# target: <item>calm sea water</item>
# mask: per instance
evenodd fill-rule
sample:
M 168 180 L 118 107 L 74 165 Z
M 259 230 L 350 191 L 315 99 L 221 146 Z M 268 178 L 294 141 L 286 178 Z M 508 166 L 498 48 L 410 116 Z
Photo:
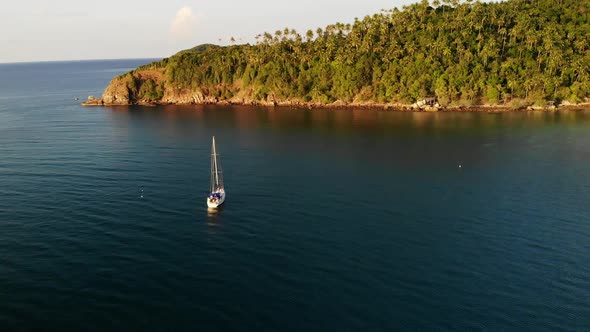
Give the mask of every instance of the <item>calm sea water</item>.
M 427 114 L 366 111 L 319 111 L 233 107 L 156 107 L 82 108 L 75 99 L 100 94 L 112 76 L 148 62 L 141 60 L 0 65 L 0 331 L 61 331 L 147 330 L 166 331 L 226 330 L 288 331 L 479 330 L 582 331 L 590 327 L 590 113 Z M 225 209 L 210 214 L 204 204 L 209 182 L 210 136 L 216 135 L 228 194 Z

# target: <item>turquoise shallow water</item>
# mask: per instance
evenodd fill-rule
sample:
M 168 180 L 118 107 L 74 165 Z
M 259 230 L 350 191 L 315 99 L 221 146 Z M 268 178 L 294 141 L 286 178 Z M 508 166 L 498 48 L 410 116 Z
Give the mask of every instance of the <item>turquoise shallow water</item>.
M 148 62 L 144 60 L 102 61 L 0 65 L 0 331 L 56 330 L 323 330 L 482 330 L 581 331 L 590 327 L 590 176 L 590 113 L 425 114 L 354 110 L 322 111 L 209 106 L 82 108 L 75 99 L 99 94 L 112 76 Z M 206 211 L 205 202 L 209 181 L 210 136 L 216 135 L 228 193 L 225 209 L 213 214 Z

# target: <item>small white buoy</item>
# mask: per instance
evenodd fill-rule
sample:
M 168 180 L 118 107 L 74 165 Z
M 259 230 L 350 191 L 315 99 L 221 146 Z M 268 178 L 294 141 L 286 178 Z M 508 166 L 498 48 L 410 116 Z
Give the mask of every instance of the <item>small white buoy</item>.
M 462 166 L 463 165 L 459 164 L 459 168 L 462 168 Z

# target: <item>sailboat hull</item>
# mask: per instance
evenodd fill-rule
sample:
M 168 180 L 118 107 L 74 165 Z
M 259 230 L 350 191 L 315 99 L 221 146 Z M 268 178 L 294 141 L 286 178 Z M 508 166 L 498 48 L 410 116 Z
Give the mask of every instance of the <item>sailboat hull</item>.
M 220 206 L 224 203 L 226 195 L 225 196 L 225 192 L 223 192 L 222 194 L 221 192 L 221 197 L 218 199 L 214 201 L 213 201 L 208 197 L 206 200 L 206 201 L 208 208 L 216 208 Z

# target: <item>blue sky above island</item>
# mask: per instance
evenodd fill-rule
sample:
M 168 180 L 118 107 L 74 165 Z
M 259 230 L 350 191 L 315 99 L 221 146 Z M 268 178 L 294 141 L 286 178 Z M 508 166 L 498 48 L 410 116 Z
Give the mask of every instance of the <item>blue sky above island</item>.
M 338 22 L 346 23 L 380 11 L 413 3 L 419 0 L 380 0 L 358 1 L 326 0 L 250 0 L 246 1 L 226 0 L 160 1 L 114 0 L 91 1 L 87 0 L 22 0 L 6 2 L 0 12 L 0 62 L 46 61 L 125 58 L 154 58 L 170 56 L 180 50 L 204 43 L 227 44 L 232 36 L 239 42 L 255 43 L 255 36 L 266 31 L 270 32 L 287 27 L 296 29 L 300 33 Z

